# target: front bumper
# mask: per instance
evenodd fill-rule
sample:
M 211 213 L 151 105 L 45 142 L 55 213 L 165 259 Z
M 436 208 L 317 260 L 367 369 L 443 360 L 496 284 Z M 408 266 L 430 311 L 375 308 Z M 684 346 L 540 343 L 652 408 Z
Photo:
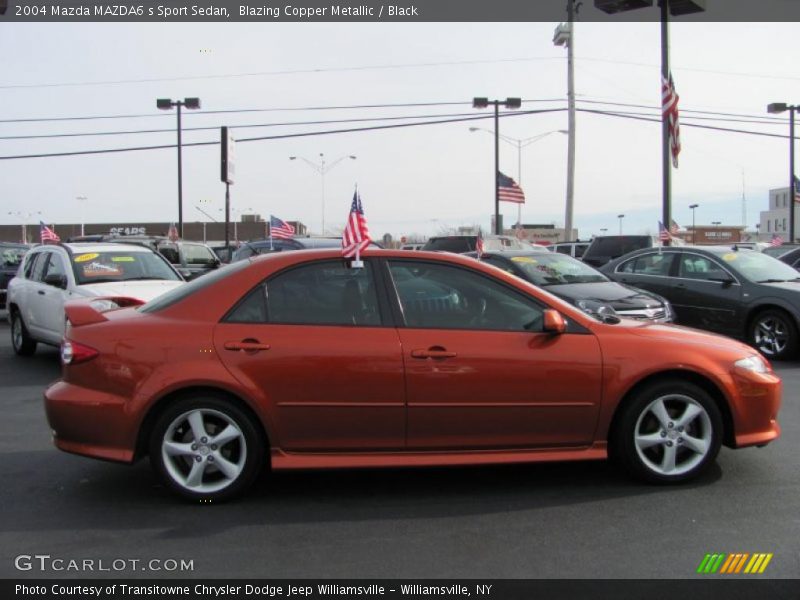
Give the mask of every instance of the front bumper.
M 781 403 L 782 391 L 782 383 L 779 377 L 773 373 L 756 373 L 738 370 L 733 374 L 738 396 L 732 407 L 734 423 L 734 433 L 735 447 L 739 448 L 756 445 L 764 445 L 778 438 L 781 431 L 777 418 Z

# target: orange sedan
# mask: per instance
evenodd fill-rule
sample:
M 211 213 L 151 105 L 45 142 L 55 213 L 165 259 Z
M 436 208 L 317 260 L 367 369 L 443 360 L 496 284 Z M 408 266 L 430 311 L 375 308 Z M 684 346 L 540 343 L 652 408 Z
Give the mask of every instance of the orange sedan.
M 780 379 L 757 351 L 736 341 L 686 328 L 621 319 L 601 308 L 595 318 L 522 280 L 484 263 L 456 255 L 369 249 L 362 268 L 354 268 L 333 249 L 272 254 L 229 265 L 141 306 L 128 299 L 81 301 L 66 305 L 70 323 L 62 348 L 63 378 L 45 390 L 45 406 L 57 448 L 70 452 L 129 464 L 146 455 L 169 488 L 190 500 L 224 500 L 243 492 L 264 469 L 278 469 L 479 464 L 616 458 L 632 475 L 652 483 L 682 482 L 696 476 L 714 460 L 722 444 L 732 448 L 766 444 L 779 436 Z

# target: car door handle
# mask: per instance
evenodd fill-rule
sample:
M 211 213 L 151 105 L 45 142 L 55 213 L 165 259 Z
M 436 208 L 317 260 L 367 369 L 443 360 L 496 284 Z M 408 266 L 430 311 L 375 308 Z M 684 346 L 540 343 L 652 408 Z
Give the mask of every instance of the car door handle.
M 234 351 L 257 352 L 270 349 L 270 345 L 261 343 L 256 340 L 244 340 L 239 342 L 230 341 L 224 343 L 224 348 L 227 350 Z
M 450 352 L 441 347 L 432 347 L 426 350 L 416 349 L 411 351 L 411 356 L 415 358 L 424 359 L 431 358 L 436 359 L 453 358 L 458 355 L 454 352 Z

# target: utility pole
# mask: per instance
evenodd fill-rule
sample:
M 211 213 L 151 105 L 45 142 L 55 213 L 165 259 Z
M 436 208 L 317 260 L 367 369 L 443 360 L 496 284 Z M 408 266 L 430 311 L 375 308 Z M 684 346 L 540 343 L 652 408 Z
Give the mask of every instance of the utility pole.
M 568 86 L 568 145 L 567 168 L 567 183 L 565 217 L 565 241 L 571 241 L 571 237 L 573 226 L 574 199 L 575 149 L 575 130 L 576 126 L 575 107 L 574 74 L 575 5 L 575 0 L 567 0 L 567 24 L 560 24 L 556 29 L 553 40 L 554 45 L 565 46 L 567 50 Z

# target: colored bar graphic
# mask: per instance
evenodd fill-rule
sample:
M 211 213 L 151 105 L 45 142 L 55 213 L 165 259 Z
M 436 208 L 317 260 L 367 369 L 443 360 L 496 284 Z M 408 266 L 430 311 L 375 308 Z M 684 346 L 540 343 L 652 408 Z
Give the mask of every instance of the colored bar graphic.
M 740 574 L 744 568 L 744 574 L 759 574 L 763 573 L 774 555 L 771 553 L 754 553 L 756 554 L 742 553 L 727 554 L 723 553 L 716 553 L 712 554 L 706 554 L 698 567 L 696 572 L 700 574 Z

